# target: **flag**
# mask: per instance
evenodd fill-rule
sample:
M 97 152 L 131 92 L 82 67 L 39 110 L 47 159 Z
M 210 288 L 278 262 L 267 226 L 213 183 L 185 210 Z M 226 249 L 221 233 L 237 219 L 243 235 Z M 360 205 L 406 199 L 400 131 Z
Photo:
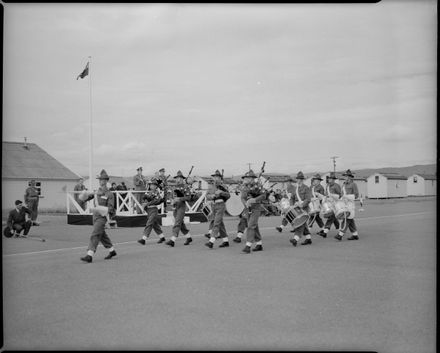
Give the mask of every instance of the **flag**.
M 89 61 L 86 65 L 86 66 L 82 72 L 77 76 L 77 81 L 78 79 L 79 78 L 83 79 L 83 78 L 88 75 L 89 71 Z

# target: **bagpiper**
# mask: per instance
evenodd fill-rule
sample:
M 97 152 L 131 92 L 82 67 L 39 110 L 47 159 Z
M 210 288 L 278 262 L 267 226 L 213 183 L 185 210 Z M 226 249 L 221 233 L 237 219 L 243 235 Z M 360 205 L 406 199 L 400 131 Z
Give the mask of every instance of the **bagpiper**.
M 220 248 L 227 247 L 229 246 L 228 234 L 227 234 L 223 219 L 226 208 L 225 202 L 230 198 L 230 194 L 227 188 L 223 183 L 223 176 L 218 169 L 214 174 L 210 175 L 214 178 L 214 184 L 213 193 L 207 193 L 207 199 L 213 201 L 211 222 L 212 222 L 211 234 L 209 241 L 205 244 L 207 247 L 212 249 L 216 239 L 218 235 L 222 238 L 222 244 L 219 245 Z
M 249 254 L 251 251 L 252 242 L 256 244 L 252 251 L 263 251 L 262 243 L 262 239 L 258 224 L 258 220 L 263 209 L 261 205 L 262 202 L 267 199 L 267 192 L 258 181 L 255 181 L 256 176 L 252 170 L 251 170 L 242 176 L 243 180 L 250 179 L 244 182 L 248 185 L 242 190 L 242 199 L 246 200 L 245 205 L 249 214 L 248 219 L 248 224 L 246 232 L 246 244 L 242 251 L 244 253 Z
M 153 178 L 148 182 L 149 190 L 144 194 L 142 199 L 143 205 L 145 205 L 144 209 L 147 213 L 147 220 L 146 225 L 143 232 L 142 238 L 137 241 L 142 245 L 145 245 L 147 239 L 150 235 L 153 229 L 159 237 L 159 243 L 163 242 L 165 238 L 162 231 L 161 226 L 160 216 L 158 215 L 159 211 L 158 207 L 163 203 L 163 198 L 160 193 L 158 189 L 158 183 L 157 179 Z
M 186 240 L 184 245 L 188 245 L 192 242 L 192 238 L 189 230 L 185 224 L 184 220 L 186 209 L 186 201 L 191 201 L 191 191 L 189 187 L 186 183 L 185 178 L 180 170 L 179 170 L 174 178 L 176 181 L 176 185 L 174 189 L 173 194 L 172 204 L 174 208 L 173 215 L 175 220 L 174 225 L 172 229 L 172 234 L 171 239 L 164 243 L 169 246 L 174 247 L 175 243 L 180 231 L 186 236 Z

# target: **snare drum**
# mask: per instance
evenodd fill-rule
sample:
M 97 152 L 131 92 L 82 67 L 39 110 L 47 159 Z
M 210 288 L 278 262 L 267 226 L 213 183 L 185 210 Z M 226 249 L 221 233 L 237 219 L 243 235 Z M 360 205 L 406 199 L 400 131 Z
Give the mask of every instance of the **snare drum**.
M 346 202 L 342 200 L 339 200 L 335 202 L 335 215 L 337 218 L 341 218 L 350 214 L 350 211 Z
M 321 208 L 320 201 L 318 198 L 315 198 L 311 200 L 308 207 L 309 209 L 309 214 L 311 215 L 315 215 L 313 214 L 319 213 Z
M 323 213 L 323 216 L 327 218 L 332 216 L 334 213 L 334 208 L 333 203 L 329 200 L 325 200 L 321 205 Z
M 295 207 L 291 206 L 285 217 L 290 224 L 292 225 L 293 229 L 295 229 L 299 227 L 305 223 L 308 220 L 309 216 L 306 212 L 298 208 L 293 208 Z

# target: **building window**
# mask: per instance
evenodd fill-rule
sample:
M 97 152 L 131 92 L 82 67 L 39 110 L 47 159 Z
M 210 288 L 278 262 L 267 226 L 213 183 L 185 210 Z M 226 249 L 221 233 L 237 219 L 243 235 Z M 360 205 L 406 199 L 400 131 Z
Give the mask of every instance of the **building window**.
M 375 183 L 379 183 L 379 176 L 375 176 Z
M 417 176 L 414 176 L 413 179 L 413 183 L 417 183 Z

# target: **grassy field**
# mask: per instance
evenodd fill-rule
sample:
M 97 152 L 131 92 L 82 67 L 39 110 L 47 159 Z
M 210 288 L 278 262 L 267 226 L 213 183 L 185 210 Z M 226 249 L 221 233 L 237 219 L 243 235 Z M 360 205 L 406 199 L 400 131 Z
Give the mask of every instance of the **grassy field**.
M 362 350 L 385 352 L 435 352 L 436 342 L 436 198 L 418 198 L 394 200 L 368 200 L 356 217 L 361 240 L 339 242 L 333 238 L 335 230 L 325 239 L 313 234 L 313 245 L 293 247 L 288 240 L 292 234 L 287 230 L 280 234 L 274 228 L 280 221 L 279 217 L 260 218 L 264 251 L 247 255 L 240 252 L 244 245 L 231 242 L 230 248 L 218 249 L 218 241 L 212 250 L 204 247 L 207 224 L 190 224 L 194 242 L 189 246 L 183 246 L 184 239 L 179 237 L 174 249 L 158 243 L 154 234 L 144 247 L 137 243 L 143 228 L 123 228 L 108 231 L 119 255 L 114 259 L 104 260 L 107 251 L 100 245 L 91 265 L 82 263 L 79 258 L 85 254 L 92 226 L 66 225 L 66 216 L 40 215 L 41 227 L 33 227 L 30 234 L 46 238 L 45 243 L 34 240 L 2 238 L 3 270 L 3 312 L 4 350 L 81 350 L 85 349 L 140 350 L 325 350 L 333 351 Z M 237 219 L 230 216 L 225 223 L 231 239 L 235 234 Z M 164 227 L 165 234 L 169 237 L 171 228 Z

